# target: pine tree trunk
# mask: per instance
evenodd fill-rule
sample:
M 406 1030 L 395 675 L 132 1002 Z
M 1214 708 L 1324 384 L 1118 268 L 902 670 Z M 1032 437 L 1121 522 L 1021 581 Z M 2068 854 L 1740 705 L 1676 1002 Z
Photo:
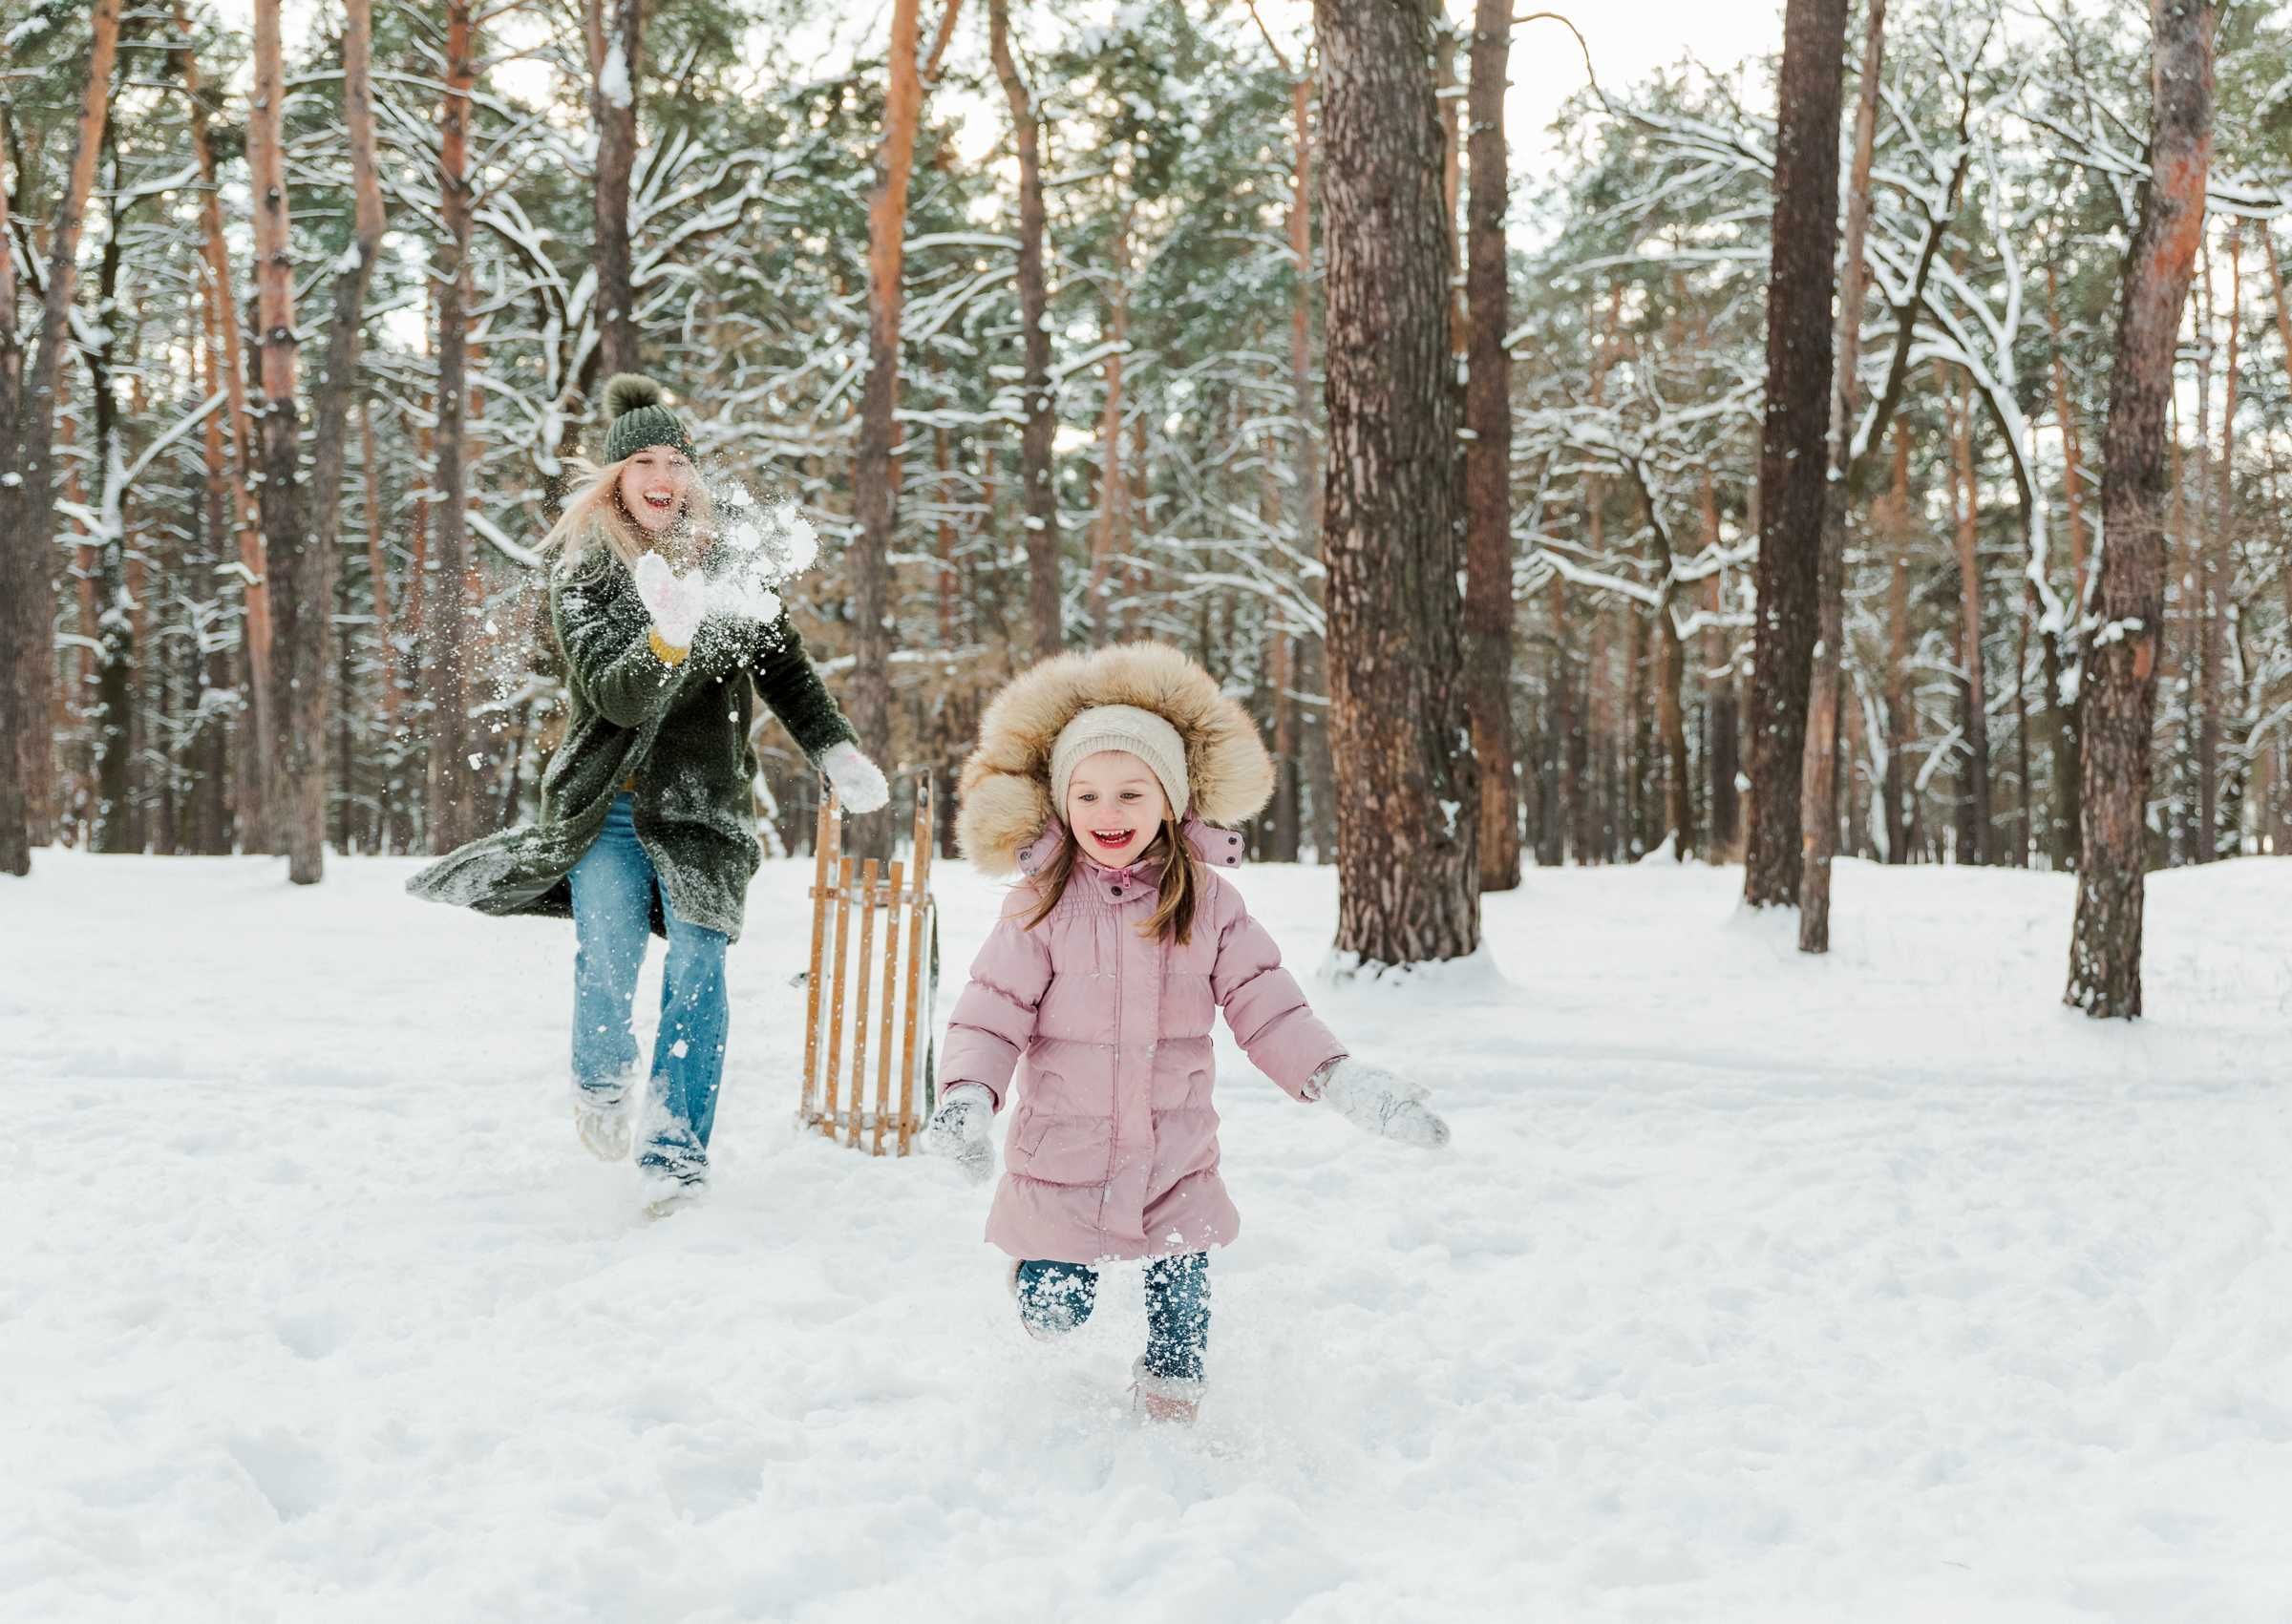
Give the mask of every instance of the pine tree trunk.
M 319 566 L 307 551 L 306 489 L 300 472 L 294 292 L 284 147 L 285 91 L 279 0 L 256 0 L 254 14 L 254 82 L 247 148 L 253 193 L 260 397 L 254 404 L 262 458 L 260 509 L 274 629 L 270 644 L 274 730 L 267 757 L 273 767 L 265 822 L 287 848 L 293 881 L 311 883 L 324 850 L 305 845 L 300 804 L 307 778 L 324 785 L 323 731 L 315 741 L 301 731 L 310 701 L 305 684 L 325 687 L 323 658 L 331 600 L 310 597 Z
M 1795 905 L 1799 890 L 1801 778 L 1813 647 L 1817 636 L 1817 581 L 1827 460 L 1813 453 L 1822 443 L 1831 406 L 1834 277 L 1846 0 L 1787 0 L 1779 97 L 1766 368 L 1766 396 L 1758 482 L 1761 523 L 1757 577 L 1758 612 L 1751 711 L 1751 797 L 1744 897 L 1751 906 Z
M 2083 604 L 2090 545 L 2090 529 L 2085 511 L 2085 493 L 2080 418 L 2071 406 L 2058 305 L 2058 269 L 2050 261 L 2047 268 L 2047 293 L 2046 313 L 2050 344 L 2050 371 L 2055 411 L 2064 444 L 2064 498 L 2068 515 L 2071 551 L 2073 603 Z
M 1960 656 L 1963 670 L 1963 695 L 1967 756 L 1964 771 L 1965 794 L 1961 812 L 1959 862 L 1983 866 L 1989 861 L 1991 805 L 1983 630 L 1982 579 L 1978 536 L 1978 494 L 1973 456 L 1972 412 L 1969 388 L 1950 401 L 1954 476 L 1952 501 L 1960 588 Z
M 2021 612 L 2017 618 L 2014 664 L 2014 722 L 2017 789 L 2015 833 L 2009 861 L 2016 868 L 2028 867 L 2031 831 L 2031 762 L 2026 684 L 2029 624 L 2039 612 L 2034 587 L 2025 582 Z
M 272 844 L 265 810 L 270 798 L 272 739 L 276 733 L 271 678 L 273 630 L 267 559 L 252 496 L 257 471 L 258 429 L 248 402 L 247 376 L 229 251 L 223 229 L 215 159 L 200 70 L 192 49 L 193 24 L 185 0 L 175 0 L 174 20 L 180 42 L 175 53 L 184 90 L 193 152 L 202 179 L 200 199 L 201 242 L 222 349 L 228 432 L 236 459 L 228 467 L 232 522 L 242 580 L 244 638 L 251 654 L 248 702 L 252 727 L 241 732 L 254 755 L 246 764 L 257 791 L 258 805 L 246 808 L 241 833 L 247 850 L 269 850 Z
M 1297 639 L 1277 627 L 1272 634 L 1271 665 L 1274 755 L 1277 777 L 1271 818 L 1271 855 L 1274 860 L 1294 863 L 1300 859 L 1302 841 L 1300 736 L 1296 697 Z
M 0 873 L 20 877 L 30 873 L 31 833 L 27 817 L 26 776 L 15 743 L 27 730 L 29 718 L 19 710 L 17 640 L 24 634 L 7 604 L 15 604 L 27 593 L 17 555 L 29 555 L 31 549 L 12 543 L 0 548 L 0 580 L 9 586 L 11 597 L 0 607 Z M 21 456 L 23 354 L 16 320 L 17 288 L 12 252 L 0 252 L 0 451 L 13 459 Z M 21 523 L 20 487 L 0 487 L 0 527 Z M 0 184 L 0 243 L 12 243 L 10 188 Z M 0 532 L 11 538 L 17 533 L 10 527 Z
M 1649 702 L 1652 629 L 1652 616 L 1634 602 L 1624 604 L 1626 695 L 1624 707 L 1624 756 L 1625 765 L 1626 835 L 1625 856 L 1634 861 L 1654 848 L 1657 797 L 1655 792 L 1654 707 Z
M 1629 466 L 1656 551 L 1655 560 L 1661 583 L 1659 599 L 1650 615 L 1656 646 L 1652 661 L 1655 685 L 1654 727 L 1657 754 L 1642 746 L 1646 784 L 1643 786 L 1644 814 L 1649 821 L 1641 844 L 1650 851 L 1668 835 L 1675 859 L 1684 860 L 1693 852 L 1695 836 L 1684 702 L 1685 649 L 1676 620 L 1678 587 L 1676 545 L 1641 464 L 1634 460 Z M 1661 774 L 1661 829 L 1652 826 L 1657 814 L 1652 779 Z M 1642 707 L 1635 700 L 1632 712 L 1639 717 Z
M 1311 346 L 1311 191 L 1314 149 L 1311 129 L 1313 76 L 1293 74 L 1291 88 L 1293 159 L 1287 226 L 1293 279 L 1290 317 L 1290 385 L 1295 432 L 1296 532 L 1300 556 L 1319 559 L 1323 529 L 1324 481 L 1314 418 Z M 1326 650 L 1320 636 L 1291 640 L 1292 739 L 1303 756 L 1284 770 L 1296 802 L 1297 848 L 1307 838 L 1306 804 L 1311 806 L 1310 836 L 1319 862 L 1332 861 L 1335 839 L 1333 769 L 1325 707 L 1298 717 L 1295 693 L 1302 690 L 1326 697 Z M 1317 575 L 1305 584 L 1317 608 L 1326 610 L 1324 580 Z
M 990 50 L 995 69 L 1009 106 L 1020 172 L 1018 285 L 1022 323 L 1024 419 L 1021 443 L 1021 475 L 1029 568 L 1029 622 L 1035 659 L 1056 654 L 1063 643 L 1059 576 L 1060 536 L 1053 459 L 1056 422 L 1051 379 L 1046 264 L 1047 214 L 1042 175 L 1039 111 L 1020 74 L 1008 39 L 1008 0 L 989 0 Z
M 1325 525 L 1340 888 L 1337 949 L 1366 965 L 1401 965 L 1470 955 L 1478 945 L 1477 785 L 1461 678 L 1455 397 L 1450 382 L 1449 243 L 1442 212 L 1440 125 L 1425 63 L 1433 21 L 1424 0 L 1315 0 L 1323 67 L 1327 264 L 1326 394 L 1329 447 Z
M 335 273 L 323 375 L 315 395 L 313 456 L 308 520 L 287 535 L 267 525 L 276 591 L 279 667 L 275 684 L 285 723 L 277 752 L 280 812 L 291 883 L 311 885 L 323 877 L 329 779 L 326 747 L 332 695 L 329 674 L 350 404 L 355 389 L 366 293 L 380 245 L 384 218 L 376 172 L 370 74 L 371 0 L 346 0 L 342 48 L 345 119 L 352 160 L 355 222 L 350 263 Z M 284 309 L 265 308 L 265 392 L 291 416 L 294 383 L 290 285 L 283 287 Z M 286 213 L 283 194 L 277 209 L 275 250 L 284 261 Z M 280 377 L 272 381 L 272 348 L 286 350 Z M 265 484 L 265 513 L 280 488 L 274 476 Z M 273 11 L 279 0 L 261 0 Z M 294 506 L 306 500 L 298 488 Z
M 847 692 L 850 716 L 864 747 L 881 752 L 890 745 L 890 552 L 897 516 L 898 449 L 894 442 L 900 374 L 904 236 L 911 168 L 922 97 L 918 57 L 918 0 L 893 0 L 889 41 L 889 75 L 883 134 L 875 158 L 875 185 L 869 203 L 869 366 L 863 390 L 855 479 L 855 509 L 860 527 L 849 553 L 853 596 L 852 650 L 856 661 Z
M 1576 707 L 1572 703 L 1573 677 L 1568 653 L 1569 620 L 1564 579 L 1555 571 L 1548 585 L 1548 615 L 1551 630 L 1545 683 L 1545 725 L 1551 788 L 1545 798 L 1538 859 L 1539 866 L 1559 867 L 1567 860 L 1580 791 L 1573 749 L 1578 727 Z
M 1471 55 L 1467 296 L 1471 317 L 1466 414 L 1465 490 L 1468 560 L 1466 594 L 1468 688 L 1475 751 L 1481 768 L 1478 837 L 1482 891 L 1508 891 L 1519 885 L 1520 866 L 1511 702 L 1514 616 L 1510 523 L 1510 367 L 1504 340 L 1510 325 L 1507 273 L 1508 152 L 1503 117 L 1511 26 L 1510 0 L 1477 0 Z
M 1123 518 L 1127 511 L 1127 486 L 1123 477 L 1120 433 L 1123 407 L 1123 349 L 1127 343 L 1131 261 L 1130 241 L 1136 206 L 1135 197 L 1126 201 L 1116 223 L 1110 272 L 1113 287 L 1106 329 L 1112 345 L 1105 364 L 1105 390 L 1099 424 L 1100 460 L 1097 483 L 1097 508 L 1092 535 L 1092 564 L 1085 608 L 1091 630 L 1102 643 L 1112 636 L 1112 619 L 1107 601 L 1114 555 L 1124 537 Z
M 1851 493 L 1861 309 L 1869 279 L 1864 250 L 1878 95 L 1882 75 L 1885 0 L 1869 0 L 1864 47 L 1858 70 L 1858 90 L 1843 257 L 1844 278 L 1836 324 L 1836 361 L 1831 400 L 1830 477 L 1822 515 L 1816 584 L 1818 630 L 1811 669 L 1807 728 L 1801 764 L 1799 949 L 1810 954 L 1828 952 L 1832 866 L 1838 832 L 1837 788 L 1839 710 L 1842 703 L 1844 562 Z
M 598 134 L 593 206 L 595 232 L 600 369 L 605 375 L 641 369 L 628 211 L 636 143 L 636 88 L 642 61 L 643 0 L 589 0 L 592 35 L 592 102 Z
M 2082 823 L 2077 904 L 2065 1001 L 2097 1018 L 2134 1018 L 2142 1012 L 2141 954 L 2145 888 L 2144 812 L 2151 776 L 2151 736 L 2163 611 L 2164 423 L 2179 327 L 2202 225 L 2211 153 L 2216 7 L 2211 0 L 2160 0 L 2154 10 L 2152 178 L 2144 189 L 2139 221 L 2127 258 L 2103 444 L 2103 551 L 2097 598 L 2100 620 L 2084 700 Z
M 2047 270 L 2046 316 L 2050 344 L 2050 377 L 2055 413 L 2062 436 L 2064 460 L 2063 495 L 2068 516 L 2072 565 L 2068 627 L 2041 627 L 2041 657 L 2045 685 L 2048 762 L 2053 791 L 2052 806 L 2046 815 L 2043 847 L 2054 868 L 2067 869 L 2073 865 L 2079 817 L 2080 774 L 2076 702 L 2064 698 L 2063 681 L 2074 659 L 2073 640 L 2084 613 L 2089 584 L 2090 536 L 2085 502 L 2086 482 L 2079 413 L 2072 408 L 2058 305 L 2058 268 L 2049 259 Z
M 13 701 L 0 768 L 0 867 L 18 875 L 29 871 L 28 846 L 48 843 L 55 821 L 52 717 L 55 699 L 54 644 L 57 584 L 49 541 L 54 527 L 53 451 L 57 388 L 75 285 L 77 246 L 104 134 L 120 23 L 120 0 L 96 0 L 92 20 L 92 52 L 76 121 L 75 144 L 51 238 L 38 346 L 29 369 L 10 390 L 14 432 L 3 445 L 21 482 L 0 485 L 0 632 L 6 639 L 0 680 Z
M 487 801 L 471 757 L 476 747 L 469 712 L 474 641 L 467 599 L 468 550 L 466 446 L 468 300 L 473 206 L 468 140 L 476 43 L 469 0 L 448 0 L 447 67 L 442 106 L 441 187 L 445 237 L 439 242 L 433 273 L 437 315 L 437 390 L 435 442 L 436 492 L 425 579 L 423 675 L 431 711 L 427 802 L 432 851 L 444 853 L 479 833 Z
M 1712 619 L 1705 633 L 1701 651 L 1705 703 L 1707 853 L 1711 861 L 1723 861 L 1732 848 L 1738 822 L 1739 723 L 1734 668 L 1725 634 L 1716 622 L 1724 607 L 1723 578 L 1715 571 L 1706 580 L 1705 607 Z M 1706 551 L 1719 546 L 1722 538 L 1715 481 L 1707 461 L 1698 479 L 1698 506 L 1701 544 Z M 1696 346 L 1699 352 L 1708 349 L 1708 338 L 1700 313 L 1697 319 Z
M 222 647 L 200 648 L 204 639 L 189 640 L 189 681 L 195 719 L 186 749 L 191 785 L 186 850 L 193 854 L 225 854 L 232 849 L 226 792 L 230 770 L 224 707 L 206 699 L 209 690 L 219 695 L 228 686 L 228 659 Z M 219 416 L 211 412 L 202 426 L 205 483 L 198 531 L 200 563 L 208 571 L 222 567 L 231 535 L 228 502 L 231 480 Z M 203 390 L 210 399 L 219 387 L 222 353 L 215 290 L 211 285 L 201 285 L 203 342 L 199 348 Z
M 2223 816 L 2221 751 L 2222 715 L 2226 706 L 2226 624 L 2233 580 L 2235 415 L 2238 404 L 2238 372 L 2240 337 L 2240 228 L 2232 222 L 2229 239 L 2229 311 L 2218 489 L 2206 532 L 2199 539 L 2201 632 L 2200 686 L 2196 759 L 2198 787 L 2196 860 L 2201 863 L 2217 860 L 2220 851 Z
M 139 730 L 136 708 L 138 663 L 142 645 L 138 568 L 131 563 L 124 494 L 116 513 L 109 498 L 113 471 L 121 458 L 117 334 L 127 315 L 117 304 L 128 204 L 110 209 L 96 285 L 102 338 L 92 350 L 83 345 L 93 404 L 92 465 L 105 488 L 96 580 L 82 609 L 83 631 L 101 645 L 96 662 L 95 768 L 95 824 L 90 848 L 105 854 L 132 853 L 141 850 L 135 774 Z M 107 125 L 104 148 L 111 161 L 112 187 L 119 185 L 114 125 Z M 122 22 L 122 41 L 130 39 L 136 28 L 132 19 Z

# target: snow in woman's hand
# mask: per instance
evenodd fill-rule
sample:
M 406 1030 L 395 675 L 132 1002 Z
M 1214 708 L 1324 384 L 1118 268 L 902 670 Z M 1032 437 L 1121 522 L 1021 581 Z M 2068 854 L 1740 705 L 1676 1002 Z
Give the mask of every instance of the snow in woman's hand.
M 888 801 L 888 786 L 881 770 L 852 744 L 847 741 L 837 744 L 821 759 L 821 766 L 847 812 L 864 813 L 879 810 Z
M 748 619 L 769 627 L 779 620 L 783 607 L 782 600 L 776 592 L 749 576 L 734 574 L 711 580 L 708 592 L 708 609 L 710 614 L 732 619 Z
M 720 490 L 719 499 L 735 514 L 721 530 L 719 550 L 710 573 L 708 613 L 730 619 L 748 619 L 768 626 L 778 620 L 784 607 L 780 590 L 790 579 L 808 570 L 818 559 L 818 536 L 792 500 L 759 505 L 744 486 L 732 481 Z

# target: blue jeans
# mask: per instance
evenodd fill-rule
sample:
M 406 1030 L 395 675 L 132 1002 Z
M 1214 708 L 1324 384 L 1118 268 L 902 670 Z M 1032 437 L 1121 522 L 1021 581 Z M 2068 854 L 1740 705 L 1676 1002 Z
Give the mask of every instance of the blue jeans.
M 1202 1380 L 1210 1314 L 1210 1297 L 1206 1252 L 1155 1257 L 1144 1268 L 1149 1338 L 1143 1364 L 1147 1374 L 1162 1379 Z M 1050 1260 L 1021 1261 L 1016 1272 L 1020 1316 L 1038 1335 L 1064 1335 L 1087 1321 L 1094 1308 L 1099 1274 L 1093 1266 Z
M 577 939 L 572 1044 L 573 1081 L 604 1106 L 622 1101 L 635 1074 L 638 1047 L 631 1019 L 636 984 L 649 937 L 650 904 L 657 889 L 668 934 L 660 1022 L 651 1064 L 651 1093 L 663 1107 L 649 1142 L 639 1151 L 638 1164 L 692 1181 L 704 1177 L 730 1019 L 725 975 L 726 935 L 678 919 L 635 829 L 631 795 L 616 794 L 604 828 L 570 874 Z

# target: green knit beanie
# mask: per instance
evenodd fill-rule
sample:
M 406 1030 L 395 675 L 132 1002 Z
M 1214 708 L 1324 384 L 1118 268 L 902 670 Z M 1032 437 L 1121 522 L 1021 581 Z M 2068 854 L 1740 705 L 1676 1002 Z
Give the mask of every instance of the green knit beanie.
M 661 402 L 662 387 L 650 378 L 635 373 L 619 373 L 606 384 L 603 400 L 609 424 L 605 443 L 605 462 L 615 464 L 649 447 L 672 447 L 690 459 L 695 457 L 692 442 L 681 420 Z

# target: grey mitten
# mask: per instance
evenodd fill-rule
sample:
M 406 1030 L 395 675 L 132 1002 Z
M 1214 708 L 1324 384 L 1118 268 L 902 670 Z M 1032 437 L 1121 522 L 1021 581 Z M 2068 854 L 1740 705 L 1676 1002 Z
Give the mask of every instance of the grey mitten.
M 922 1137 L 921 1148 L 925 1153 L 949 1158 L 971 1183 L 983 1183 L 993 1176 L 995 1158 L 991 1136 L 993 1099 L 987 1089 L 977 1084 L 963 1084 L 948 1087 Z
M 1437 1149 L 1449 1143 L 1450 1129 L 1445 1121 L 1426 1107 L 1427 1090 L 1383 1068 L 1348 1057 L 1339 1061 L 1321 1076 L 1321 1100 L 1364 1131 L 1421 1149 Z

